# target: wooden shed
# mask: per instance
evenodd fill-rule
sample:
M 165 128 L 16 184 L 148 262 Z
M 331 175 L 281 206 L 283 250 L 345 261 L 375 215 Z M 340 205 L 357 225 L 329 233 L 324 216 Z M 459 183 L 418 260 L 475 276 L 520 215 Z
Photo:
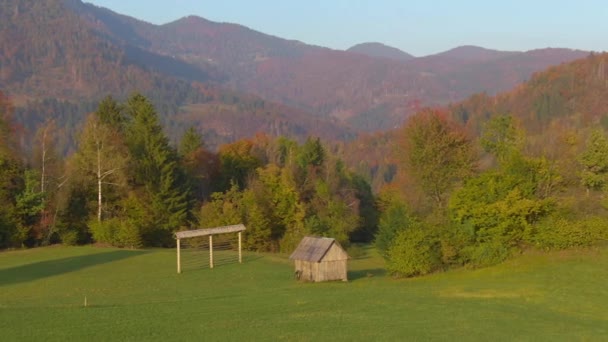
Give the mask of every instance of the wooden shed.
M 337 280 L 347 281 L 347 264 L 348 256 L 346 252 L 335 239 L 322 237 L 304 237 L 294 252 L 291 254 L 290 259 L 295 261 L 295 274 L 297 279 L 308 281 L 317 282 Z

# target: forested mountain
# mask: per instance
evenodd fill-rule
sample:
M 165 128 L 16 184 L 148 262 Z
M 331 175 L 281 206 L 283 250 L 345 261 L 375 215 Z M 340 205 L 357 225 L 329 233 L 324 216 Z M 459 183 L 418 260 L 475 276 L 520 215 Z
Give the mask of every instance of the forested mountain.
M 135 90 L 150 97 L 159 108 L 165 120 L 187 105 L 213 102 L 222 97 L 253 98 L 239 94 L 243 92 L 258 95 L 260 101 L 281 103 L 272 110 L 292 127 L 283 133 L 299 131 L 304 135 L 314 129 L 308 123 L 298 121 L 308 115 L 315 122 L 324 122 L 338 133 L 331 138 L 350 136 L 342 126 L 348 126 L 357 131 L 384 129 L 398 126 L 411 113 L 424 105 L 440 105 L 463 99 L 476 92 L 485 91 L 491 94 L 508 89 L 545 67 L 584 56 L 587 52 L 558 49 L 511 53 L 464 47 L 438 55 L 412 59 L 404 62 L 313 46 L 264 34 L 236 24 L 216 23 L 197 17 L 188 17 L 163 25 L 154 25 L 76 0 L 6 0 L 1 5 L 0 43 L 7 48 L 0 50 L 0 88 L 9 94 L 19 108 L 30 101 L 54 100 L 69 101 L 71 106 L 82 107 L 81 102 L 95 102 L 108 93 L 123 99 Z M 277 122 L 266 122 L 249 126 L 271 131 L 277 126 Z M 187 110 L 214 107 L 204 106 L 188 106 Z M 226 96 L 224 89 L 233 89 Z M 206 124 L 202 118 L 197 124 Z M 208 93 L 221 94 L 214 97 Z
M 371 57 L 375 57 L 391 59 L 404 62 L 415 58 L 414 56 L 396 48 L 381 43 L 375 42 L 368 42 L 355 45 L 345 51 L 366 55 Z
M 472 96 L 467 100 L 450 106 L 450 112 L 453 117 L 467 126 L 472 131 L 478 131 L 489 116 L 496 113 L 509 114 L 517 118 L 527 130 L 535 134 L 549 134 L 554 125 L 564 125 L 573 129 L 582 129 L 599 125 L 608 128 L 607 110 L 608 106 L 608 72 L 605 67 L 608 62 L 608 54 L 593 54 L 585 58 L 569 63 L 549 68 L 545 71 L 534 74 L 529 81 L 508 92 L 492 97 L 482 94 Z
M 403 122 L 407 114 L 414 111 L 421 105 L 441 105 L 460 100 L 476 92 L 485 91 L 492 94 L 509 89 L 529 77 L 532 72 L 543 70 L 548 66 L 586 56 L 586 52 L 563 49 L 552 49 L 515 53 L 485 52 L 480 55 L 491 55 L 497 58 L 470 59 L 455 57 L 450 54 L 416 58 L 406 62 L 375 58 L 359 54 L 311 46 L 262 34 L 234 24 L 219 24 L 195 17 L 189 17 L 155 28 L 145 30 L 144 35 L 154 51 L 162 54 L 175 56 L 205 68 L 216 68 L 222 72 L 228 86 L 300 108 L 318 116 L 336 118 L 359 130 L 376 130 L 394 127 Z
M 72 147 L 77 129 L 83 122 L 84 115 L 94 108 L 96 102 L 109 93 L 122 100 L 135 91 L 148 95 L 162 113 L 162 121 L 168 125 L 174 139 L 190 125 L 201 126 L 209 133 L 208 142 L 211 146 L 249 136 L 259 131 L 280 135 L 288 135 L 303 139 L 313 132 L 326 138 L 342 139 L 351 135 L 347 130 L 332 122 L 319 117 L 313 117 L 293 108 L 217 86 L 217 73 L 169 56 L 161 55 L 145 49 L 145 43 L 132 31 L 139 27 L 155 27 L 148 24 L 76 1 L 51 0 L 37 1 L 3 1 L 0 13 L 0 45 L 7 48 L 0 49 L 0 88 L 9 94 L 16 105 L 19 123 L 32 133 L 48 119 L 54 119 L 65 132 L 64 150 Z
M 559 144 L 555 143 L 556 139 L 562 139 L 569 135 L 580 135 L 576 141 L 579 147 L 584 143 L 585 137 L 589 130 L 596 127 L 608 128 L 608 71 L 605 67 L 608 63 L 608 54 L 592 54 L 585 58 L 550 68 L 542 72 L 533 74 L 529 80 L 509 91 L 492 96 L 486 93 L 475 94 L 463 101 L 453 103 L 444 107 L 445 115 L 460 124 L 474 137 L 478 137 L 489 119 L 496 115 L 509 115 L 516 119 L 535 143 L 532 148 L 538 151 L 551 151 L 555 154 L 561 153 L 559 149 L 564 148 L 563 141 Z M 376 190 L 395 179 L 395 166 L 402 151 L 392 144 L 398 139 L 397 129 L 370 135 L 364 135 L 351 143 L 345 145 L 347 160 L 371 181 Z M 365 161 L 358 158 L 362 154 L 368 156 Z

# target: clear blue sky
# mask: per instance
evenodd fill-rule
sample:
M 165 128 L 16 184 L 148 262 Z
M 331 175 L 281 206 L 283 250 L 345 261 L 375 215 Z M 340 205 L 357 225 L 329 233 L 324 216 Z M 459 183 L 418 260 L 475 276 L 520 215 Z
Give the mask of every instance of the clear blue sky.
M 440 52 L 461 45 L 474 45 L 503 50 L 525 50 L 548 47 L 564 47 L 598 51 L 608 51 L 608 0 L 337 0 L 83 0 L 103 7 L 156 24 L 163 24 L 188 15 L 197 15 L 213 21 L 237 23 L 268 34 L 336 49 L 345 49 L 358 43 L 372 41 L 381 42 L 418 56 Z

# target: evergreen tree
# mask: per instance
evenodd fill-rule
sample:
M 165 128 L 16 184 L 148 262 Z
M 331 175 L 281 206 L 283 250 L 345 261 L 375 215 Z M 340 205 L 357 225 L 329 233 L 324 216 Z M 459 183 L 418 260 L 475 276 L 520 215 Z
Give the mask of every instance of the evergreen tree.
M 99 104 L 97 109 L 95 113 L 102 124 L 109 126 L 120 131 L 126 123 L 126 118 L 123 113 L 121 105 L 110 95 L 102 100 Z
M 151 205 L 152 226 L 144 229 L 144 239 L 147 243 L 157 245 L 167 245 L 172 244 L 171 233 L 187 223 L 187 219 L 189 207 L 189 191 L 186 186 L 183 173 L 179 166 L 179 159 L 176 151 L 170 145 L 160 125 L 156 111 L 150 101 L 140 94 L 135 94 L 127 100 L 126 111 L 129 120 L 126 128 L 127 142 L 132 159 L 131 170 L 132 183 L 136 187 L 142 187 Z
M 180 156 L 185 157 L 194 153 L 198 150 L 204 147 L 203 137 L 194 127 L 190 127 L 184 134 L 181 140 L 179 148 L 179 152 Z
M 19 243 L 26 243 L 30 246 L 34 245 L 42 236 L 35 236 L 34 228 L 39 224 L 42 211 L 44 207 L 43 194 L 40 190 L 39 174 L 32 170 L 26 170 L 24 174 L 24 190 L 16 196 L 15 213 L 17 225 Z

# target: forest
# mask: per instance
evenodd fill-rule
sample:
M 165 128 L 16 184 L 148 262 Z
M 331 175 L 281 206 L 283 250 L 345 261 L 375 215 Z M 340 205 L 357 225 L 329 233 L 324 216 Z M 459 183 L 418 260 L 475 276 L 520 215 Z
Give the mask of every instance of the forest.
M 177 230 L 195 227 L 206 227 L 243 222 L 249 226 L 245 244 L 249 250 L 266 251 L 289 251 L 305 234 L 332 235 L 347 246 L 351 238 L 370 240 L 374 224 L 374 203 L 369 186 L 357 176 L 347 171 L 342 160 L 317 138 L 310 138 L 302 144 L 284 137 L 274 138 L 262 134 L 221 146 L 217 152 L 207 149 L 200 133 L 194 128 L 187 129 L 177 147 L 172 145 L 159 121 L 159 115 L 149 99 L 140 94 L 134 94 L 121 104 L 111 97 L 105 98 L 87 118 L 73 153 L 64 158 L 55 148 L 59 139 L 55 121 L 49 120 L 37 130 L 30 153 L 25 153 L 20 144 L 25 138 L 11 121 L 12 107 L 7 97 L 2 97 L 2 210 L 0 224 L 0 243 L 2 247 L 31 247 L 56 243 L 73 244 L 96 243 L 121 247 L 172 246 L 174 242 L 172 235 Z
M 245 237 L 245 248 L 252 251 L 290 253 L 304 235 L 333 236 L 344 246 L 356 250 L 357 243 L 373 243 L 385 258 L 388 271 L 399 276 L 415 276 L 455 267 L 481 267 L 496 264 L 527 250 L 555 250 L 594 245 L 608 238 L 608 142 L 605 106 L 606 53 L 550 69 L 533 77 L 530 81 L 510 92 L 493 97 L 481 94 L 444 108 L 422 108 L 399 129 L 338 143 L 311 136 L 304 140 L 261 133 L 213 148 L 207 146 L 199 129 L 193 126 L 182 132 L 180 142 L 173 144 L 152 101 L 137 92 L 122 102 L 109 96 L 99 102 L 88 116 L 71 152 L 56 150 L 64 136 L 53 119 L 47 119 L 30 137 L 15 121 L 11 99 L 0 96 L 0 202 L 0 248 L 36 247 L 52 244 L 96 244 L 130 248 L 174 246 L 173 233 L 180 230 L 243 223 L 248 227 Z

